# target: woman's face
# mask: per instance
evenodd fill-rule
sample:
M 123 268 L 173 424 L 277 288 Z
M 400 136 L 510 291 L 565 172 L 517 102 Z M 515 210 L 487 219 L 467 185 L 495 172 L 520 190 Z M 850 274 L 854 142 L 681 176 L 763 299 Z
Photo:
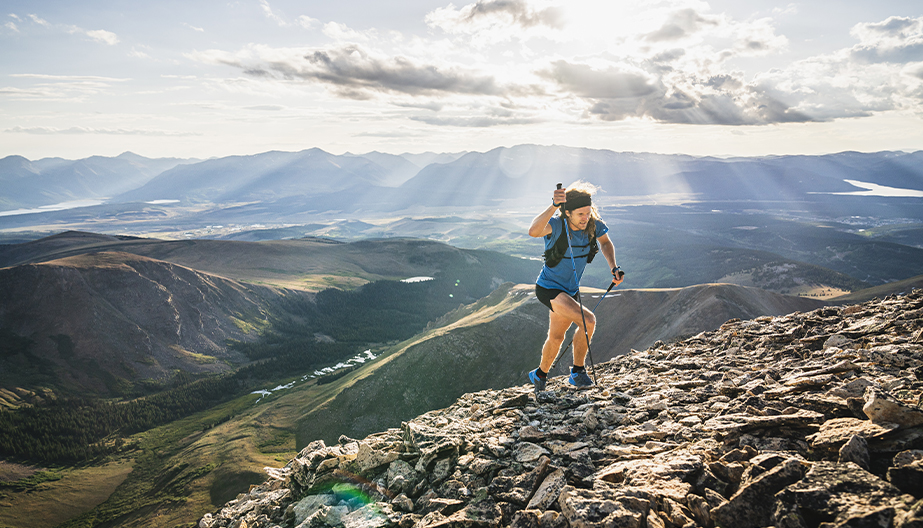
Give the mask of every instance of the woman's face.
M 591 206 L 587 206 L 567 212 L 567 216 L 568 222 L 572 230 L 580 231 L 585 229 L 591 216 Z

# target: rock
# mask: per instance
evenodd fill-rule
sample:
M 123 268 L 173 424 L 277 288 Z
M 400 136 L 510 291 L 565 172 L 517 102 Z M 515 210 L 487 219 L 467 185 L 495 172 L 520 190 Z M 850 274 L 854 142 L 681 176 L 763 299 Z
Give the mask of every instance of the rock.
M 529 393 L 523 393 L 508 399 L 502 402 L 496 409 L 505 409 L 518 408 L 525 407 L 529 402 Z
M 846 337 L 839 334 L 835 334 L 831 336 L 824 342 L 823 347 L 825 349 L 834 348 L 845 348 L 851 345 L 852 341 Z
M 460 500 L 437 497 L 434 497 L 429 499 L 423 507 L 421 511 L 427 513 L 434 511 L 439 513 L 444 516 L 448 517 L 461 510 L 465 507 L 466 503 Z
M 414 469 L 408 462 L 401 460 L 395 460 L 390 464 L 385 476 L 387 489 L 392 492 L 399 493 L 411 493 L 418 481 L 417 473 Z
M 859 435 L 854 435 L 839 449 L 839 454 L 838 463 L 842 464 L 848 462 L 852 462 L 856 464 L 867 471 L 869 470 L 870 458 L 868 448 L 868 444 L 864 437 Z
M 902 492 L 913 495 L 917 500 L 923 498 L 923 452 L 919 451 L 914 452 L 906 451 L 895 456 L 894 463 L 894 467 L 889 468 L 887 472 L 887 478 L 889 482 L 899 488 Z
M 865 392 L 868 387 L 877 387 L 876 383 L 865 378 L 859 378 L 842 384 L 828 391 L 828 394 L 846 399 L 849 398 L 861 398 L 864 396 Z
M 341 518 L 341 522 L 327 521 L 328 525 L 335 526 L 338 524 L 342 524 L 344 528 L 382 528 L 396 524 L 387 514 L 383 512 L 379 506 L 374 504 L 369 504 L 346 515 Z
M 514 454 L 514 458 L 517 462 L 524 463 L 533 463 L 538 461 L 542 456 L 550 454 L 547 450 L 538 445 L 528 442 L 521 442 L 517 447 Z
M 814 448 L 838 449 L 852 437 L 857 435 L 867 439 L 880 437 L 898 428 L 898 424 L 890 423 L 877 423 L 867 420 L 861 420 L 854 418 L 834 418 L 823 423 L 817 433 L 807 436 L 806 438 Z
M 895 528 L 923 528 L 923 501 L 918 501 L 909 511 L 903 512 L 898 514 L 895 524 Z
M 556 469 L 547 476 L 532 497 L 527 506 L 528 509 L 548 510 L 560 495 L 567 482 L 564 471 L 560 469 Z
M 359 443 L 359 447 L 355 464 L 357 464 L 359 472 L 365 473 L 386 465 L 390 464 L 398 459 L 399 454 L 395 452 L 382 451 L 374 450 L 365 443 Z
M 865 403 L 863 410 L 870 420 L 877 423 L 891 423 L 907 428 L 923 425 L 923 410 L 901 403 L 888 394 L 873 387 L 868 387 L 865 394 Z
M 545 511 L 528 509 L 516 512 L 510 525 L 511 528 L 567 528 L 567 522 L 564 516 L 554 511 Z
M 923 461 L 923 450 L 906 450 L 895 455 L 892 461 L 892 465 L 896 467 L 906 466 L 918 461 Z
M 490 500 L 486 500 L 470 504 L 462 510 L 437 522 L 424 525 L 430 528 L 495 528 L 499 527 L 502 519 L 502 511 L 496 503 Z
M 696 526 L 709 526 L 711 523 L 711 518 L 710 511 L 711 507 L 709 502 L 703 497 L 696 495 L 690 495 L 685 499 L 692 516 L 695 520 Z
M 562 513 L 566 519 L 570 528 L 641 528 L 646 512 L 629 509 L 623 502 L 596 491 L 576 489 L 567 485 L 562 492 L 558 502 Z
M 655 457 L 651 459 L 617 462 L 605 468 L 597 473 L 597 479 L 619 485 L 645 489 L 652 496 L 669 498 L 676 501 L 683 501 L 692 490 L 692 485 L 687 482 L 705 466 L 699 455 L 685 454 L 681 456 L 667 457 Z
M 406 513 L 410 513 L 413 511 L 414 507 L 413 501 L 406 495 L 402 493 L 391 500 L 391 504 L 395 506 L 398 510 Z
M 776 495 L 777 507 L 774 518 L 777 523 L 788 517 L 789 526 L 795 519 L 809 525 L 805 519 L 823 519 L 840 526 L 889 526 L 897 511 L 906 508 L 898 489 L 852 463 L 840 464 L 824 461 L 814 463 L 802 481 L 792 484 Z M 875 524 L 882 521 L 887 521 L 882 524 Z
M 529 425 L 521 429 L 519 433 L 519 438 L 521 441 L 534 443 L 537 442 L 541 442 L 548 438 L 549 435 L 533 426 Z
M 805 475 L 805 468 L 799 460 L 789 459 L 760 475 L 750 482 L 746 484 L 725 503 L 711 511 L 711 516 L 719 526 L 734 526 L 740 528 L 756 528 L 772 524 L 771 518 L 774 506 L 773 502 L 765 499 L 772 496 L 787 486 L 800 480 Z
M 526 505 L 546 475 L 550 461 L 548 457 L 542 457 L 535 468 L 528 473 L 510 477 L 500 476 L 494 479 L 488 487 L 488 493 L 492 496 L 501 501 L 513 503 L 521 507 Z
M 692 515 L 690 511 L 677 502 L 670 499 L 663 499 L 662 504 L 662 514 L 672 526 L 687 527 L 685 526 L 693 527 L 697 524 L 689 517 Z
M 810 425 L 822 421 L 825 416 L 821 413 L 802 409 L 790 414 L 784 414 L 773 416 L 755 416 L 744 413 L 735 413 L 713 418 L 705 422 L 705 428 L 726 435 L 745 432 L 764 428 L 793 427 L 800 427 Z
M 891 453 L 898 452 L 914 448 L 923 445 L 923 426 L 907 429 L 899 429 L 880 439 L 871 439 L 869 442 L 869 448 L 871 453 Z
M 331 494 L 326 493 L 318 495 L 310 495 L 297 502 L 294 507 L 295 521 L 296 526 L 300 524 L 307 518 L 311 516 L 323 506 L 333 506 L 336 502 L 335 497 Z
M 591 408 L 585 414 L 583 418 L 583 424 L 586 430 L 591 431 L 595 431 L 598 426 L 599 422 L 596 415 L 595 410 Z

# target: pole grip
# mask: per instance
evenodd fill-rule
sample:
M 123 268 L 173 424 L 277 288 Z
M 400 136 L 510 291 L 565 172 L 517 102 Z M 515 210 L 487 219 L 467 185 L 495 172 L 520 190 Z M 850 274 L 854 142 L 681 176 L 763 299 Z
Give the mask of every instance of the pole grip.
M 562 189 L 563 184 L 561 183 L 557 183 L 556 189 L 558 189 L 558 190 Z

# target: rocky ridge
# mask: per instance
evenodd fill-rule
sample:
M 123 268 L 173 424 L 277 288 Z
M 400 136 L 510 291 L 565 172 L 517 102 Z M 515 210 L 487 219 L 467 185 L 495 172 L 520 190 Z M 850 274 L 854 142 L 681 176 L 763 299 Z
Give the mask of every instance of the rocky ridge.
M 923 527 L 923 289 L 847 307 L 828 307 L 787 316 L 728 321 L 719 329 L 679 342 L 657 344 L 596 366 L 598 388 L 578 393 L 566 390 L 560 377 L 549 382 L 551 392 L 534 395 L 528 385 L 466 394 L 448 408 L 429 412 L 389 430 L 358 440 L 342 437 L 336 446 L 315 440 L 283 468 L 267 468 L 270 479 L 198 521 L 201 528 L 339 527 L 354 528 L 514 527 L 518 528 L 677 527 Z

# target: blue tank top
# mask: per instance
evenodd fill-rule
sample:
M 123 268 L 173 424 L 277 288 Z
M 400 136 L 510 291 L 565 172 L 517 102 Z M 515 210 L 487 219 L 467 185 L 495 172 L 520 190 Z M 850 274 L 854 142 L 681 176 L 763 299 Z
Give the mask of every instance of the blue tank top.
M 563 290 L 570 295 L 575 295 L 578 290 L 577 280 L 581 278 L 586 266 L 586 255 L 590 252 L 589 243 L 589 237 L 582 231 L 574 231 L 567 226 L 570 237 L 570 243 L 574 248 L 574 257 L 572 261 L 570 247 L 566 252 L 564 258 L 554 268 L 544 265 L 536 281 L 537 285 L 547 289 Z M 554 246 L 555 242 L 562 231 L 562 223 L 559 216 L 555 216 L 549 222 L 553 232 L 543 237 L 546 250 Z M 596 220 L 596 239 L 607 233 L 609 229 L 603 221 Z M 576 267 L 576 279 L 575 281 L 574 267 Z

